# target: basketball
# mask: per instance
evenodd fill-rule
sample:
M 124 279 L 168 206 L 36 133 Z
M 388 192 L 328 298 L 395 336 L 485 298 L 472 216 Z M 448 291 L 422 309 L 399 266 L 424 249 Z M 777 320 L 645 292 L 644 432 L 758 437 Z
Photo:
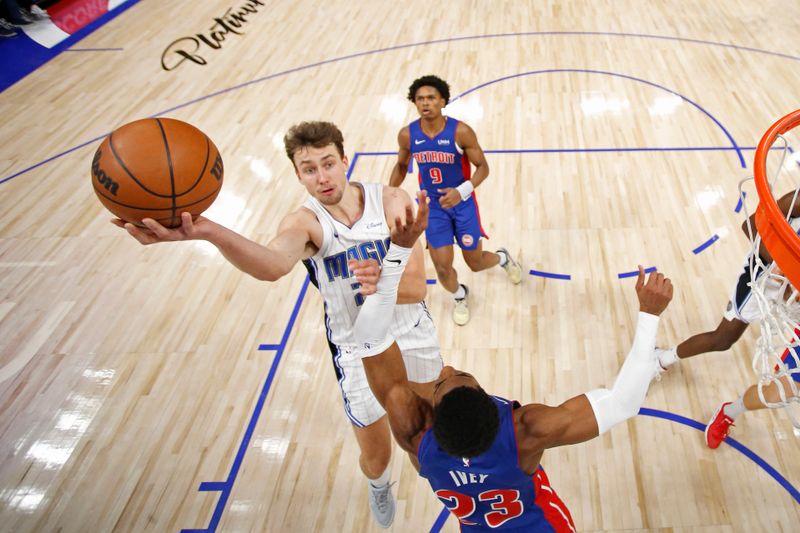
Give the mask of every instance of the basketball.
M 223 181 L 223 163 L 217 147 L 203 132 L 188 123 L 168 118 L 148 118 L 125 124 L 108 135 L 97 150 L 92 161 L 91 174 L 94 191 L 104 206 L 122 220 L 141 226 L 143 218 L 152 218 L 167 227 L 181 226 L 180 213 L 189 212 L 195 217 L 209 207 L 218 195 Z

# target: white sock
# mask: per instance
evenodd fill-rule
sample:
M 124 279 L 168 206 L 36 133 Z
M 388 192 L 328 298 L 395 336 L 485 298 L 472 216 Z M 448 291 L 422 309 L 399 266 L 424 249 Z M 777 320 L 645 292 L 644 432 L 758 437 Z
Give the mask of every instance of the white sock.
M 747 410 L 743 402 L 743 396 L 740 396 L 738 399 L 728 405 L 725 406 L 723 410 L 724 414 L 734 420 L 740 415 Z
M 378 479 L 369 479 L 370 485 L 374 488 L 378 488 L 383 487 L 389 483 L 391 478 L 391 468 L 387 467 L 385 471 L 381 475 Z
M 463 284 L 459 284 L 457 291 L 453 293 L 454 299 L 458 300 L 462 299 L 466 297 L 466 292 Z
M 499 266 L 503 267 L 507 264 L 509 259 L 506 253 L 501 250 L 494 252 L 499 256 L 500 260 L 499 262 Z
M 679 360 L 678 355 L 677 357 L 676 347 L 671 347 L 673 348 L 664 349 L 658 352 L 658 357 L 660 365 L 665 369 L 675 363 Z

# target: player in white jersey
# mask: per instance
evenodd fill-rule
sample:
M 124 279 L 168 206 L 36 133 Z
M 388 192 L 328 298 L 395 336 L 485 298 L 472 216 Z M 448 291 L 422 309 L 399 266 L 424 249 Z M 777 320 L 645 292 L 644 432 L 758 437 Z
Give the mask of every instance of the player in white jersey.
M 762 276 L 763 270 L 757 264 L 751 253 L 745 261 L 743 269 L 732 290 L 732 294 L 722 319 L 716 329 L 694 335 L 674 347 L 667 349 L 657 349 L 659 360 L 664 369 L 680 360 L 708 352 L 728 350 L 742 335 L 750 323 L 762 320 L 758 306 L 749 286 L 751 278 L 751 263 L 756 277 Z M 793 206 L 794 191 L 786 194 L 777 201 L 778 207 L 784 215 L 789 214 L 789 222 L 796 231 L 800 230 L 800 200 Z M 755 213 L 742 223 L 742 230 L 749 238 L 751 230 L 756 232 Z M 763 263 L 768 266 L 772 261 L 771 256 L 762 242 L 759 252 Z
M 348 160 L 344 154 L 342 134 L 335 125 L 325 122 L 304 122 L 291 128 L 284 139 L 287 156 L 293 163 L 297 177 L 311 196 L 302 206 L 284 217 L 274 238 L 265 247 L 201 216 L 193 221 L 190 213 L 182 213 L 182 226 L 170 230 L 150 219 L 143 220 L 146 230 L 116 219 L 115 224 L 124 228 L 142 244 L 198 239 L 212 242 L 235 267 L 261 280 L 274 281 L 289 273 L 298 262 L 304 261 L 325 302 L 325 321 L 337 376 L 342 392 L 346 414 L 352 423 L 361 452 L 359 463 L 369 481 L 370 509 L 381 527 L 389 527 L 394 518 L 394 502 L 390 480 L 391 437 L 385 413 L 369 388 L 360 359 L 355 358 L 352 327 L 364 295 L 373 291 L 380 272 L 377 265 L 387 253 L 391 228 L 404 219 L 412 204 L 409 195 L 401 189 L 379 185 L 349 183 L 346 178 Z M 427 289 L 421 247 L 416 245 L 401 280 L 392 330 L 402 351 L 409 379 L 418 383 L 419 392 L 428 396 L 442 366 L 435 329 L 423 301 Z M 375 259 L 370 264 L 352 272 L 347 265 L 350 259 Z

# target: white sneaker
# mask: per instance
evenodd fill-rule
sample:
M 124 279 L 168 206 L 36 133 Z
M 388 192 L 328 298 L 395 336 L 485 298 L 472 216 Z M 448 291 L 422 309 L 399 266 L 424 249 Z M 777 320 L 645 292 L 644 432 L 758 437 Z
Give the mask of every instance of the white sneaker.
M 521 268 L 517 262 L 512 258 L 510 254 L 506 248 L 499 248 L 496 252 L 503 252 L 508 260 L 506 264 L 502 266 L 508 276 L 510 280 L 513 284 L 519 284 L 521 281 Z
M 393 482 L 388 483 L 381 487 L 374 487 L 371 482 L 368 482 L 369 490 L 369 504 L 371 512 L 375 520 L 381 528 L 386 529 L 390 527 L 394 519 L 396 507 L 394 498 L 391 489 L 394 484 Z
M 44 10 L 35 4 L 30 7 L 29 12 L 31 18 L 35 21 L 45 20 L 50 18 L 49 14 Z
M 679 359 L 677 355 L 675 347 L 667 349 L 656 347 L 654 351 L 657 363 L 656 373 L 654 377 L 655 381 L 660 381 L 663 374 L 668 371 L 668 368 L 672 365 L 678 362 Z
M 469 321 L 470 315 L 468 306 L 469 290 L 466 285 L 461 284 L 465 291 L 465 296 L 461 299 L 457 299 L 456 298 L 452 316 L 455 323 L 460 326 L 464 325 Z

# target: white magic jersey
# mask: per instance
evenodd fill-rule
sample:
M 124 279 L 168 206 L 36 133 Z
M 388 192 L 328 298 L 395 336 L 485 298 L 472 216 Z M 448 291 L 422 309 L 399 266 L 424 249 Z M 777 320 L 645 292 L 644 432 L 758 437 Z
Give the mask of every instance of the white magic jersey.
M 364 210 L 362 216 L 350 227 L 334 219 L 326 209 L 312 196 L 302 205 L 315 213 L 323 229 L 323 242 L 317 253 L 309 259 L 316 278 L 318 288 L 324 300 L 326 316 L 326 325 L 329 340 L 336 345 L 354 345 L 353 328 L 363 298 L 359 293 L 359 284 L 349 271 L 347 264 L 350 259 L 375 259 L 381 264 L 390 243 L 390 231 L 385 218 L 382 198 L 384 185 L 351 183 L 351 186 L 360 186 L 364 193 Z M 395 339 L 404 336 L 418 323 L 421 314 L 426 313 L 424 303 L 396 305 L 390 333 Z
M 349 259 L 375 259 L 381 264 L 390 244 L 390 231 L 386 222 L 383 205 L 383 185 L 351 183 L 350 186 L 360 187 L 364 194 L 364 210 L 362 216 L 350 227 L 334 219 L 326 209 L 314 198 L 308 198 L 303 205 L 315 214 L 323 230 L 322 244 L 318 252 L 304 262 L 324 301 L 326 329 L 338 382 L 342 390 L 346 414 L 356 426 L 367 426 L 383 416 L 384 412 L 370 390 L 360 358 L 356 355 L 353 328 L 363 298 L 359 293 L 359 284 L 349 271 L 347 264 Z M 427 383 L 437 378 L 442 367 L 442 363 L 436 330 L 424 302 L 395 305 L 390 334 L 400 347 L 409 381 Z

